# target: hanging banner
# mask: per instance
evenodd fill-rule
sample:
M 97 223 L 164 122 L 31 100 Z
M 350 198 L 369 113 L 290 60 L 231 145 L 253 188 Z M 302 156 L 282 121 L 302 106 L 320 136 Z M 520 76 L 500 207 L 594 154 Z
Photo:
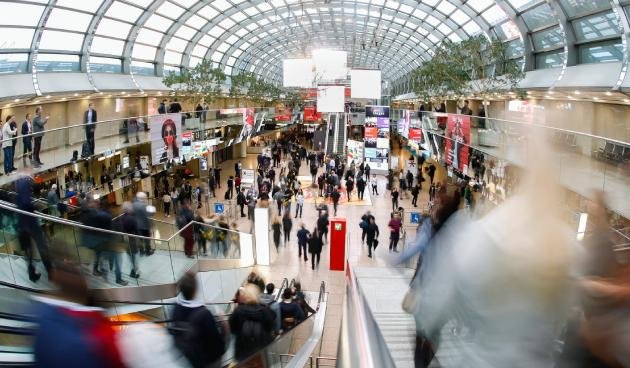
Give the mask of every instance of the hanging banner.
M 319 121 L 321 118 L 321 114 L 317 112 L 316 106 L 308 106 L 304 107 L 304 121 L 307 122 L 312 122 Z
M 164 163 L 168 161 L 173 161 L 178 163 L 181 157 L 180 147 L 182 147 L 181 122 L 181 114 L 163 114 L 161 115 L 155 115 L 150 117 L 151 155 L 151 159 L 154 164 Z
M 447 164 L 462 172 L 466 172 L 468 164 L 468 154 L 469 150 L 467 145 L 470 145 L 470 116 L 466 115 L 461 115 L 449 114 L 447 120 L 446 134 L 445 151 L 446 155 L 445 159 Z
M 192 136 L 193 136 L 192 132 L 186 132 L 182 133 L 182 155 L 187 159 L 189 159 L 191 154 L 192 154 Z
M 364 143 L 359 141 L 349 139 L 347 142 L 347 162 L 348 166 L 354 161 L 357 166 L 363 161 L 364 149 Z

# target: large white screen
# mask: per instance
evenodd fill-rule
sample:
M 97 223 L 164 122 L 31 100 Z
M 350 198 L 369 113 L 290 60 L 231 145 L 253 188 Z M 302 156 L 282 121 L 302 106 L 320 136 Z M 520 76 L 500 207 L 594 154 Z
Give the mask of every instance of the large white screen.
M 312 58 L 315 68 L 315 76 L 318 81 L 331 81 L 341 79 L 346 79 L 348 71 L 347 66 L 347 52 L 343 51 L 327 50 L 314 50 L 312 53 Z
M 345 86 L 318 86 L 317 111 L 320 112 L 343 112 L 344 110 Z
M 351 79 L 351 98 L 381 99 L 381 70 L 364 70 L 354 69 L 350 71 Z
M 283 87 L 297 87 L 308 88 L 313 86 L 314 75 L 313 74 L 313 61 L 310 59 L 285 59 L 283 62 Z

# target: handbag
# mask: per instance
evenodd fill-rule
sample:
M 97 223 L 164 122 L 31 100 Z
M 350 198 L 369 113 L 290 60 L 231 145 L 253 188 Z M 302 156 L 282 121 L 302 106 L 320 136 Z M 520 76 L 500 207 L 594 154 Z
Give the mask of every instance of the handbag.
M 373 248 L 376 249 L 379 243 L 380 242 L 376 239 L 374 239 L 373 244 Z

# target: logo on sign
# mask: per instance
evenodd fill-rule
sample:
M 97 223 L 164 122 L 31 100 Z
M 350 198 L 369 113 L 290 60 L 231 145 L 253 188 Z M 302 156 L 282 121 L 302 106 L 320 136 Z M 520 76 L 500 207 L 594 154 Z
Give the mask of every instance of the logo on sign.
M 420 222 L 420 213 L 418 212 L 411 212 L 411 216 L 410 221 L 412 223 L 416 223 L 416 224 Z
M 342 230 L 343 226 L 341 223 L 336 223 L 335 226 L 335 230 L 339 231 Z
M 223 214 L 224 212 L 224 205 L 221 203 L 215 203 L 215 213 L 218 214 Z

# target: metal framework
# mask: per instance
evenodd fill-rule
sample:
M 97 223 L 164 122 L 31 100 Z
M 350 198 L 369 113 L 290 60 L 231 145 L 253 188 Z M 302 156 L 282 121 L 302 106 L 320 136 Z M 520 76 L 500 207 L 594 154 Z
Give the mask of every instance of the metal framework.
M 75 71 L 89 74 L 103 71 L 130 74 L 162 75 L 195 65 L 205 58 L 211 60 L 229 76 L 245 71 L 252 72 L 273 83 L 281 83 L 283 58 L 308 56 L 314 48 L 328 48 L 347 51 L 349 67 L 380 68 L 393 90 L 404 93 L 412 89 L 408 74 L 431 57 L 433 49 L 446 38 L 457 41 L 480 33 L 508 44 L 510 57 L 521 61 L 525 71 L 539 68 L 572 66 L 580 63 L 617 61 L 628 67 L 627 37 L 630 32 L 628 17 L 630 0 L 575 1 L 571 0 L 226 0 L 31 0 L 0 0 L 0 14 L 12 14 L 0 18 L 0 73 L 23 72 L 32 73 L 36 84 L 38 72 Z M 56 22 L 51 26 L 48 18 L 56 18 Z

